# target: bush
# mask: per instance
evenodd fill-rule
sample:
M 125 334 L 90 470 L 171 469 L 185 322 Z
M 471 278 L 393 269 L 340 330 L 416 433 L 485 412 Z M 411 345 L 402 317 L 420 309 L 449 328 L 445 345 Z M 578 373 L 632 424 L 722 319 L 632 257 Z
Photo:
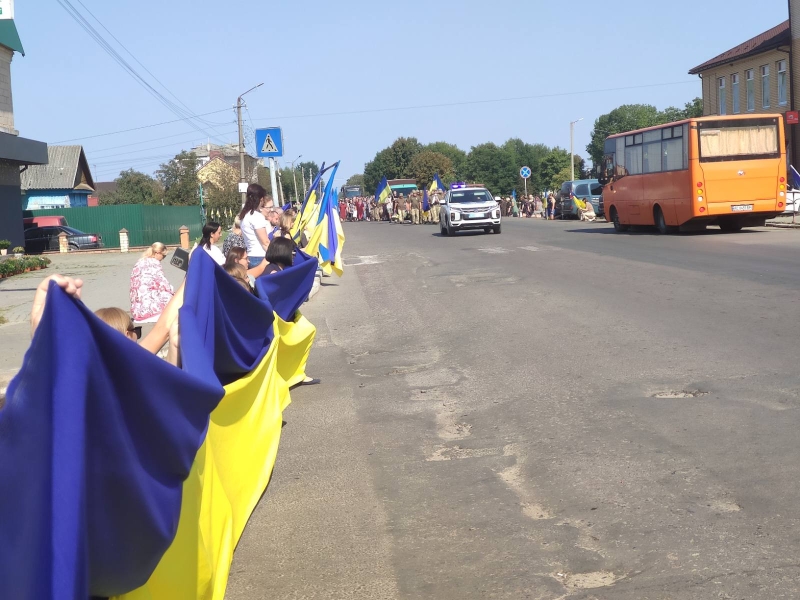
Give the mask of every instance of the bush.
M 11 243 L 9 240 L 3 239 L 4 240 L 0 240 L 0 249 L 7 249 L 9 248 Z
M 0 262 L 0 276 L 8 277 L 22 273 L 26 270 L 36 270 L 47 267 L 51 262 L 49 259 L 38 257 L 26 257 L 18 259 L 12 258 Z
M 13 253 L 16 254 L 24 254 L 25 250 L 24 247 L 20 246 L 18 246 L 13 248 Z

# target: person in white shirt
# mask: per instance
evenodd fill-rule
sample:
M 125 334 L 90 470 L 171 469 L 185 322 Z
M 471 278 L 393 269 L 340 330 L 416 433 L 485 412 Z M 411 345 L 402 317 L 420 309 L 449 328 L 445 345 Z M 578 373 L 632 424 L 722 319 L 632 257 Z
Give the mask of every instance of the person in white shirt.
M 198 245 L 206 251 L 216 263 L 222 266 L 225 262 L 225 257 L 220 248 L 216 244 L 221 236 L 221 227 L 219 223 L 212 221 L 208 221 L 204 226 L 202 232 L 202 237 Z
M 273 207 L 273 199 L 266 194 L 266 190 L 258 184 L 250 184 L 247 191 L 245 204 L 239 215 L 241 222 L 242 235 L 245 241 L 249 264 L 251 268 L 255 267 L 263 261 L 269 244 L 268 232 L 270 228 L 269 223 L 260 210 L 264 207 Z

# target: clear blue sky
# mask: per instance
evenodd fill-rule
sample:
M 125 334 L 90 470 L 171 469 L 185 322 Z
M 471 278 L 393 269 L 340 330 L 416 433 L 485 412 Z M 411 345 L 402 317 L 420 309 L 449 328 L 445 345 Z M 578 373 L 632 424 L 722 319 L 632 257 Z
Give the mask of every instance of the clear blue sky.
M 342 161 L 337 184 L 353 173 L 362 172 L 364 163 L 399 136 L 416 136 L 421 142 L 448 141 L 464 149 L 488 141 L 500 143 L 511 137 L 569 148 L 569 121 L 584 117 L 576 127 L 575 149 L 584 156 L 594 118 L 624 103 L 651 103 L 658 107 L 679 106 L 701 93 L 699 79 L 686 73 L 692 67 L 787 19 L 787 0 L 771 0 L 759 6 L 740 0 L 676 0 L 666 4 L 627 0 L 605 3 L 582 1 L 541 3 L 521 0 L 408 0 L 396 3 L 355 0 L 328 2 L 169 0 L 82 0 L 85 5 L 160 81 L 196 114 L 231 108 L 239 94 L 263 80 L 266 85 L 247 96 L 247 127 L 283 126 L 287 160 Z M 22 136 L 53 143 L 177 119 L 113 61 L 54 0 L 16 2 L 16 23 L 27 55 L 14 57 L 12 76 L 16 125 Z M 121 170 L 133 167 L 149 173 L 178 151 L 206 141 L 207 136 L 180 122 L 136 131 L 70 142 L 83 144 L 98 181 L 112 180 Z M 332 116 L 308 115 L 566 93 L 549 98 Z M 217 141 L 236 142 L 235 114 L 230 110 L 206 117 L 215 129 L 202 125 Z M 113 44 L 113 40 L 75 0 L 70 1 Z M 596 90 L 667 83 L 673 85 L 602 92 Z M 120 49 L 124 57 L 150 81 L 148 74 Z

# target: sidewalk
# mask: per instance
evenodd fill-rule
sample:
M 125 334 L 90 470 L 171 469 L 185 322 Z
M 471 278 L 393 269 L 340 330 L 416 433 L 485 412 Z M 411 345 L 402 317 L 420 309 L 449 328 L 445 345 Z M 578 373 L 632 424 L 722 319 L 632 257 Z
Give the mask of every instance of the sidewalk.
M 90 309 L 95 310 L 102 307 L 117 306 L 127 311 L 130 307 L 129 294 L 129 277 L 134 264 L 141 256 L 140 252 L 124 254 L 117 252 L 97 254 L 52 254 L 48 256 L 53 262 L 48 269 L 23 274 L 0 280 L 0 325 L 0 347 L 4 350 L 0 354 L 0 390 L 4 389 L 19 369 L 30 342 L 29 315 L 35 290 L 42 279 L 57 273 L 83 279 L 82 299 Z M 162 264 L 167 278 L 174 287 L 178 287 L 183 280 L 184 272 L 172 266 L 165 260 Z
M 792 215 L 781 215 L 766 222 L 766 227 L 771 227 L 787 229 L 791 229 L 800 228 L 800 215 L 796 215 L 793 220 Z

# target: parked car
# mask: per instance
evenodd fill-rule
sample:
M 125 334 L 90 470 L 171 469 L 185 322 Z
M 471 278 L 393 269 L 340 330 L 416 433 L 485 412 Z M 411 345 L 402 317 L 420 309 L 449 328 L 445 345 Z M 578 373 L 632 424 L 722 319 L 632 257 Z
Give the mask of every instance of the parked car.
M 568 181 L 563 184 L 559 194 L 559 200 L 556 206 L 556 214 L 564 218 L 572 218 L 578 216 L 578 208 L 574 201 L 575 196 L 583 200 L 590 199 L 593 205 L 595 212 L 598 216 L 604 216 L 603 207 L 601 201 L 602 187 L 597 179 L 589 179 L 583 180 Z
M 70 250 L 97 249 L 104 247 L 100 234 L 86 233 L 67 226 L 47 226 L 41 227 L 33 226 L 24 231 L 26 253 L 32 254 L 59 250 L 59 236 L 62 232 L 67 234 L 67 238 Z
M 23 219 L 24 230 L 34 227 L 59 226 L 69 226 L 64 216 L 56 215 L 48 216 L 29 217 Z

